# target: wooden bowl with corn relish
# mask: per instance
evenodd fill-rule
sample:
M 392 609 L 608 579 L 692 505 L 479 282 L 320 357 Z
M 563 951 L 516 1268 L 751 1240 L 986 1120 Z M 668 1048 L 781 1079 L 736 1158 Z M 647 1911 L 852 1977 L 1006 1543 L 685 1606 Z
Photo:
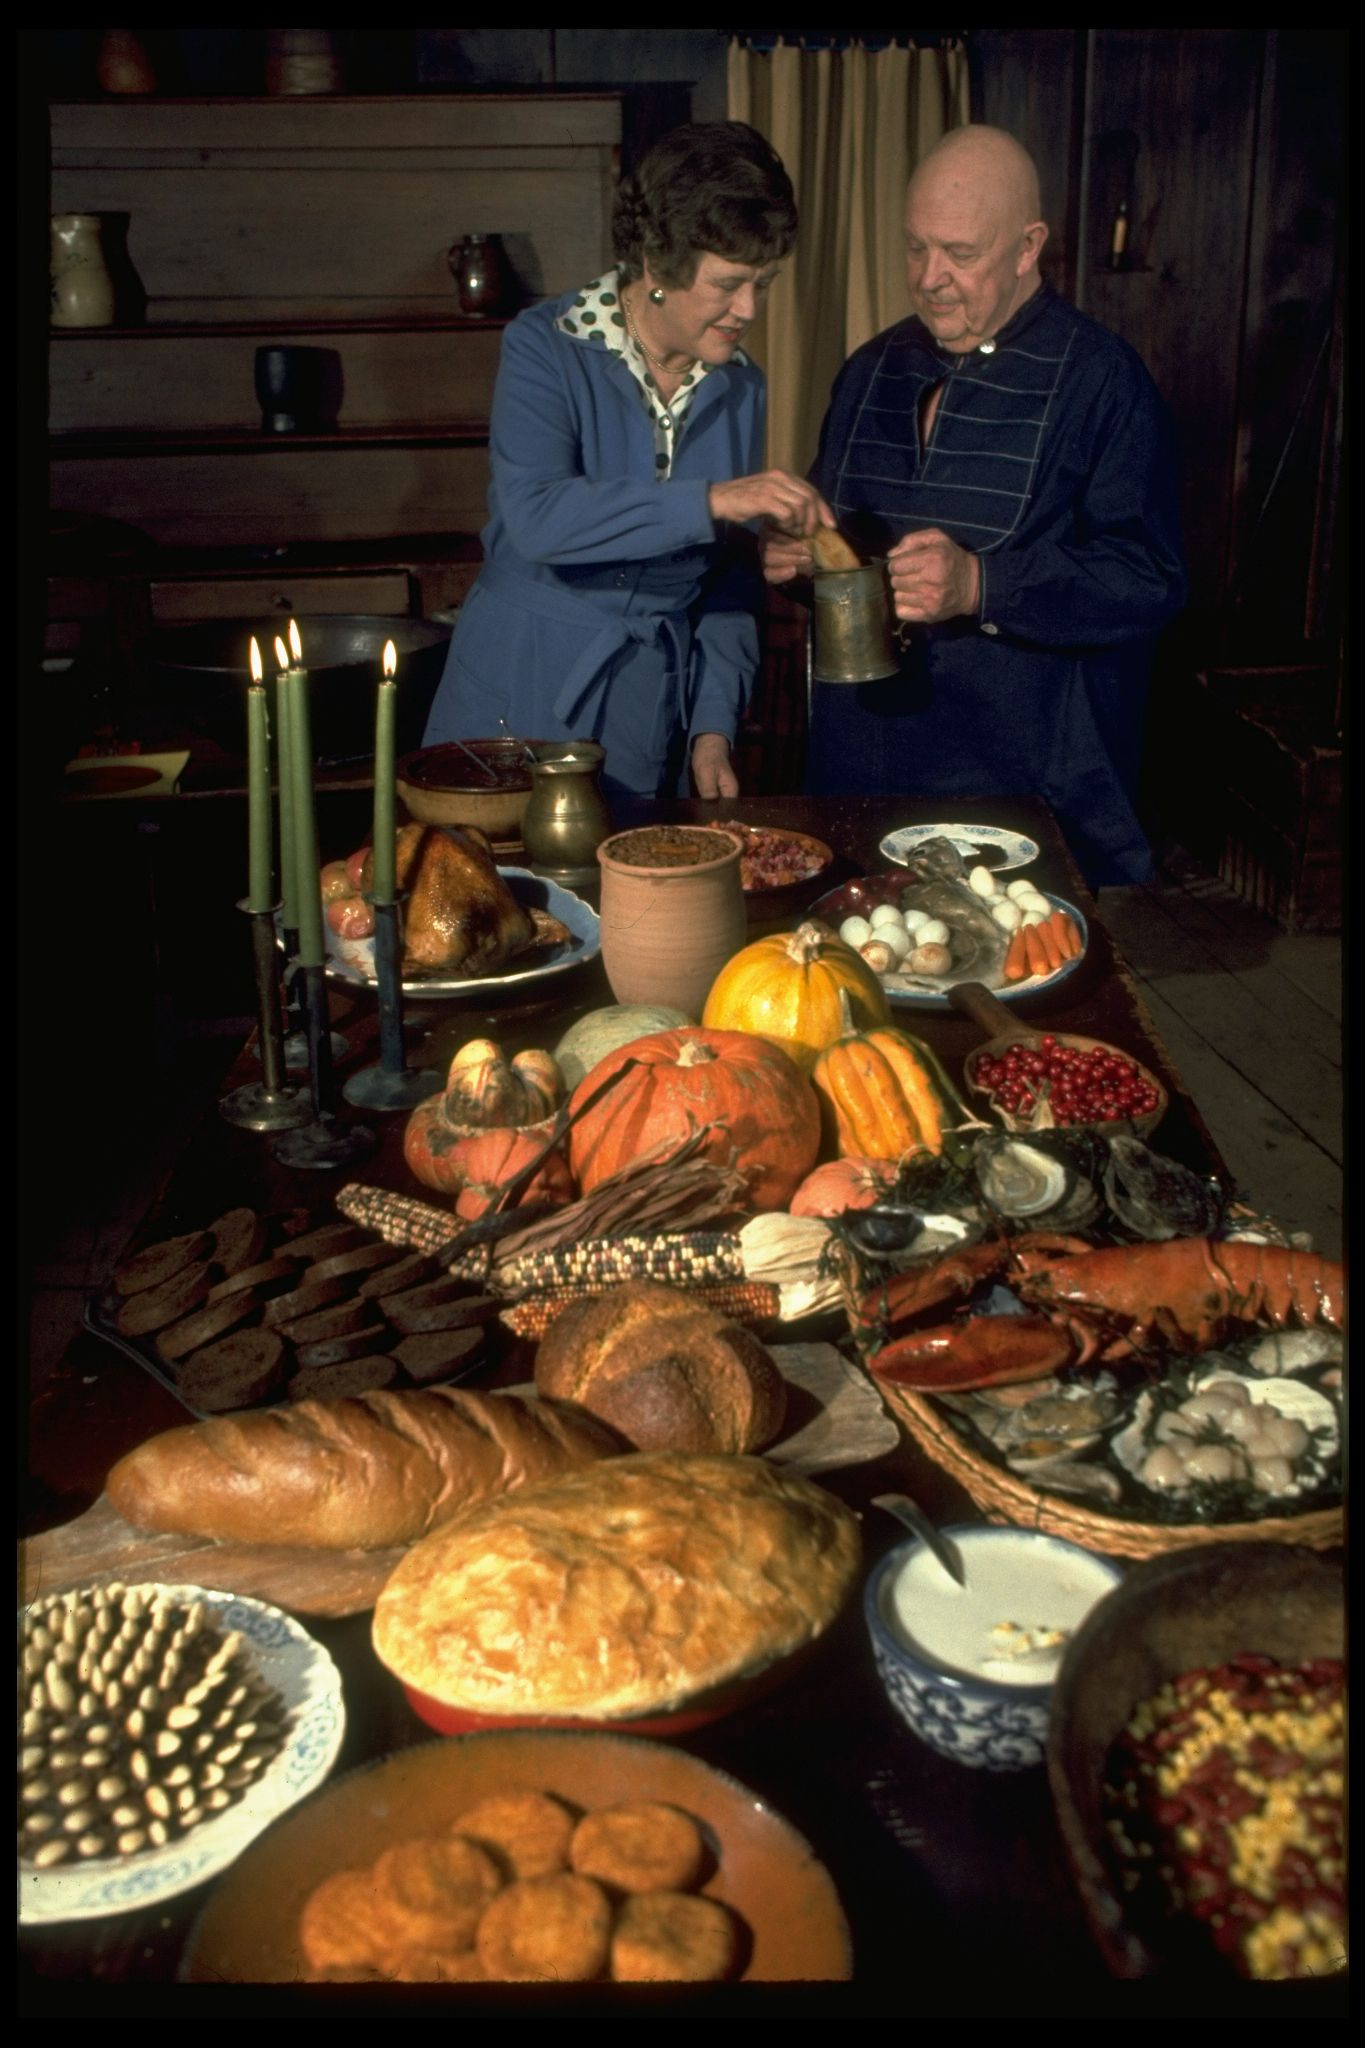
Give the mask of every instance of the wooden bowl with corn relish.
M 1241 1781 L 1258 1802 L 1244 1814 L 1208 1802 L 1232 1776 L 1219 1757 L 1208 1788 L 1176 1739 L 1175 1682 L 1203 1672 L 1237 1676 L 1236 1661 L 1263 1657 L 1288 1670 L 1344 1658 L 1344 1604 L 1341 1565 L 1314 1552 L 1275 1543 L 1229 1543 L 1179 1550 L 1138 1563 L 1086 1619 L 1069 1645 L 1054 1688 L 1046 1768 L 1068 1862 L 1093 1935 L 1112 1973 L 1208 1997 L 1218 2011 L 1264 2011 L 1267 1997 L 1282 1999 L 1285 2016 L 1345 2009 L 1345 1940 L 1292 1928 L 1297 1916 L 1276 1887 L 1280 1846 L 1293 1844 L 1306 1801 L 1294 1773 L 1271 1764 L 1263 1782 L 1276 1796 L 1260 1816 L 1261 1777 L 1254 1765 Z M 1151 1808 L 1133 1769 L 1132 1723 L 1145 1750 L 1160 1747 L 1162 1819 L 1176 1826 L 1175 1802 L 1189 1785 L 1208 1817 L 1175 1878 L 1190 1894 L 1245 1869 L 1249 1826 L 1258 1836 L 1257 1855 L 1266 1858 L 1272 1896 L 1258 1902 L 1244 1940 L 1221 1948 L 1208 1920 L 1146 1879 L 1130 1889 L 1124 1874 L 1137 1871 L 1120 1838 L 1141 1838 Z M 1236 1706 L 1235 1687 L 1220 1681 L 1201 1708 L 1200 1754 L 1239 1749 L 1247 1716 Z M 1283 1974 L 1270 1955 L 1285 1927 L 1297 1949 L 1297 1982 L 1272 1984 L 1254 1979 Z M 1133 1806 L 1123 1804 L 1124 1786 L 1137 1787 Z M 1322 1722 L 1322 1709 L 1307 1705 L 1305 1714 Z

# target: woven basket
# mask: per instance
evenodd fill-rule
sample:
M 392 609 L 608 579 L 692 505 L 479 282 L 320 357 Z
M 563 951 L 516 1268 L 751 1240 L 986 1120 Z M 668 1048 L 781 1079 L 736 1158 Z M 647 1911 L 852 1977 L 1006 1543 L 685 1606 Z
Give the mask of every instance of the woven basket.
M 957 1481 L 992 1522 L 1035 1528 L 1108 1555 L 1144 1558 L 1195 1545 L 1236 1542 L 1280 1542 L 1319 1550 L 1337 1547 L 1344 1542 L 1344 1515 L 1340 1505 L 1299 1515 L 1241 1523 L 1165 1525 L 1127 1520 L 1038 1489 L 972 1450 L 929 1399 L 879 1378 L 878 1391 L 928 1457 Z

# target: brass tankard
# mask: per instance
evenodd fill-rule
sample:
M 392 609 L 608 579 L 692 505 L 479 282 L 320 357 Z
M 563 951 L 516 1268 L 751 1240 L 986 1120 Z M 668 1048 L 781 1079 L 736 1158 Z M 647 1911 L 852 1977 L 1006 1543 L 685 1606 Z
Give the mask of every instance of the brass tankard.
M 882 679 L 899 673 L 900 662 L 893 631 L 891 599 L 885 561 L 879 559 L 855 569 L 816 573 L 813 580 L 814 598 L 812 678 L 818 682 L 854 684 Z

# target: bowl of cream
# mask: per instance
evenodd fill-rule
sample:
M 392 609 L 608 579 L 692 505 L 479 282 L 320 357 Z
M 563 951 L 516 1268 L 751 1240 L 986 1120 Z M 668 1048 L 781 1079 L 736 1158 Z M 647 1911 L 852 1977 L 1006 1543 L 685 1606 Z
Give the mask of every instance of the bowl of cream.
M 900 1544 L 882 1560 L 865 1584 L 864 1610 L 877 1668 L 890 1702 L 915 1735 L 942 1755 L 974 1768 L 1002 1771 L 1031 1768 L 1044 1762 L 1052 1689 L 1067 1643 L 1085 1617 L 1121 1580 L 1121 1567 L 1059 1538 L 1034 1530 L 968 1525 L 943 1530 L 962 1562 L 966 1584 L 959 1585 L 918 1537 Z

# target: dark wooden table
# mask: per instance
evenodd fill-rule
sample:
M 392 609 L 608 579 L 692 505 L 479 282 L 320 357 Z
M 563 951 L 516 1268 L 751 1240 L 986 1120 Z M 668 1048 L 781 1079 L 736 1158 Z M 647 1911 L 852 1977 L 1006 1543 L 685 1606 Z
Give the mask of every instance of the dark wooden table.
M 998 1775 L 955 1767 L 915 1741 L 891 1710 L 876 1676 L 860 1610 L 851 1611 L 806 1669 L 768 1699 L 684 1740 L 683 1746 L 751 1787 L 802 1831 L 833 1876 L 852 1926 L 856 1975 L 852 1985 L 695 1993 L 679 2011 L 1010 2016 L 1203 2009 L 1194 1993 L 1167 2007 L 1171 1994 L 1112 1982 L 1094 1953 L 1065 1868 L 1043 1771 Z M 159 2011 L 219 1999 L 225 2011 L 282 2011 L 301 2001 L 354 2014 L 388 2002 L 362 1987 L 197 1990 L 174 1984 L 181 1947 L 210 1886 L 153 1909 L 20 1933 L 21 1984 L 28 2011 Z M 30 1408 L 24 1526 L 30 1531 L 62 1524 L 96 1499 L 109 1466 L 128 1448 L 186 1416 L 154 1378 L 92 1335 L 81 1337 Z M 1159 1073 L 1172 1093 L 1161 1147 L 1204 1171 L 1222 1168 L 1207 1131 L 1166 1055 L 1045 806 L 1025 800 L 955 801 L 953 818 L 1018 828 L 1040 843 L 1035 879 L 1085 910 L 1092 932 L 1086 961 L 1053 995 L 1017 1005 L 1020 1018 L 1117 1042 Z M 345 1179 L 413 1190 L 401 1157 L 402 1117 L 374 1118 L 382 1145 L 362 1169 L 303 1174 L 281 1169 L 265 1140 L 227 1125 L 211 1108 L 137 1237 L 148 1242 L 197 1226 L 239 1201 L 264 1209 L 327 1205 Z M 730 804 L 617 805 L 614 823 L 729 816 L 811 832 L 835 848 L 836 864 L 810 891 L 884 867 L 877 844 L 887 830 L 943 814 L 913 800 L 767 798 Z M 598 962 L 538 993 L 488 1009 L 476 997 L 408 1007 L 413 1064 L 441 1066 L 467 1037 L 495 1034 L 505 1046 L 552 1045 L 573 1017 L 612 999 Z M 338 1772 L 431 1736 L 369 1649 L 369 1616 L 308 1623 L 343 1671 L 348 1721 Z M 907 1439 L 892 1455 L 821 1480 L 860 1512 L 879 1491 L 910 1489 L 940 1519 L 980 1520 L 969 1498 Z M 955 1074 L 981 1033 L 954 1013 L 916 1010 L 897 1018 L 933 1044 Z M 350 1043 L 338 1077 L 377 1056 L 373 999 L 337 990 L 333 1019 Z M 898 1539 L 895 1526 L 875 1511 L 863 1519 L 868 1567 Z M 801 901 L 756 901 L 753 932 L 794 924 Z M 472 2003 L 469 1986 L 429 1994 L 404 1986 L 402 2010 Z M 501 1382 L 525 1378 L 527 1357 L 510 1348 L 495 1372 Z M 248 1045 L 224 1089 L 257 1077 Z M 562 2001 L 565 2013 L 600 2009 L 587 1994 Z M 324 858 L 351 850 L 324 844 Z

